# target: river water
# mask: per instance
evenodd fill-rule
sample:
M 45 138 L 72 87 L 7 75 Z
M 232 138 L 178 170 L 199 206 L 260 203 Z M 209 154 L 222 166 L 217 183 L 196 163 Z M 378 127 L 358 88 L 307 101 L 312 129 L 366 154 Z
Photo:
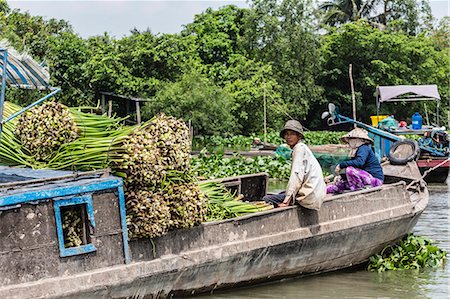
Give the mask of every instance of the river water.
M 231 299 L 238 298 L 242 299 L 267 298 L 293 299 L 300 298 L 424 298 L 450 298 L 450 259 L 444 267 L 419 271 L 410 270 L 398 271 L 390 271 L 382 273 L 369 272 L 364 269 L 357 269 L 338 271 L 325 274 L 293 279 L 288 279 L 261 285 L 224 291 L 217 291 L 211 295 L 201 297 L 204 298 L 224 298 Z M 450 178 L 446 184 L 436 185 L 429 185 L 430 199 L 428 206 L 421 216 L 413 232 L 417 235 L 423 236 L 436 241 L 438 246 L 450 253 L 450 214 L 449 210 L 450 190 Z

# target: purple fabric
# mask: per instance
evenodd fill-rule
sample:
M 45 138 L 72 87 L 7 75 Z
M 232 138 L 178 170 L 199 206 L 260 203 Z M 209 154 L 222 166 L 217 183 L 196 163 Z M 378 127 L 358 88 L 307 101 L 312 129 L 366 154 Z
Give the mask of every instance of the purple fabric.
M 379 179 L 374 177 L 369 173 L 363 170 L 350 166 L 346 168 L 347 181 L 342 180 L 338 181 L 334 184 L 327 186 L 327 193 L 340 193 L 344 191 L 344 190 L 348 190 L 355 191 L 364 187 L 365 186 L 377 187 L 383 184 L 383 181 Z

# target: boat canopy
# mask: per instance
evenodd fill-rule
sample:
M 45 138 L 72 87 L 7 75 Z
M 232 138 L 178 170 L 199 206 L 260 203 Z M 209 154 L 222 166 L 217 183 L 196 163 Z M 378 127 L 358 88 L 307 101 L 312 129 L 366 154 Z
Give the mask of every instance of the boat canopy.
M 8 43 L 4 41 L 0 41 L 0 80 L 1 84 L 0 101 L 0 136 L 2 131 L 2 125 L 49 98 L 57 93 L 62 89 L 49 86 L 50 76 L 48 70 L 42 65 L 36 62 L 32 57 L 25 53 L 20 54 L 20 53 L 8 45 Z M 3 120 L 3 106 L 5 98 L 6 87 L 7 85 L 24 89 L 31 89 L 48 90 L 51 92 L 33 103 Z
M 398 86 L 378 86 L 376 91 L 377 99 L 379 103 L 385 102 L 406 101 L 439 101 L 441 98 L 438 91 L 437 85 L 400 85 Z
M 6 72 L 6 85 L 26 89 L 39 89 L 43 90 L 47 89 L 51 89 L 49 81 L 50 81 L 50 76 L 48 70 L 34 60 L 32 57 L 25 53 L 20 53 L 3 42 L 0 42 L 0 49 L 4 50 L 0 52 L 0 65 L 2 70 L 4 66 L 5 54 L 7 55 Z M 0 72 L 0 78 L 2 78 L 4 72 Z

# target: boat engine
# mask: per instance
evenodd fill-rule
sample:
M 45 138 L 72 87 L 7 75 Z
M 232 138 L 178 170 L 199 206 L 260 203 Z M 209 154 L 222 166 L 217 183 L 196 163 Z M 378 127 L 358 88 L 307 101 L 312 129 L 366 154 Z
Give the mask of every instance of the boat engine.
M 430 147 L 434 150 L 445 154 L 450 154 L 450 136 L 446 131 L 433 129 L 431 132 L 425 132 L 423 137 L 418 140 L 419 145 L 421 146 L 425 146 Z

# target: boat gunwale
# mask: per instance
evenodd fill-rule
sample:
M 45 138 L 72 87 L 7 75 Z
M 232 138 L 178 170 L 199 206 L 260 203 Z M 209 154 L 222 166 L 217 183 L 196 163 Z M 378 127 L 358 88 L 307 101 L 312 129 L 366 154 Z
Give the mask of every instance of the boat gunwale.
M 236 217 L 228 219 L 212 221 L 204 222 L 203 221 L 200 225 L 206 226 L 210 226 L 224 223 L 237 221 L 250 219 L 256 217 L 277 213 L 292 209 L 296 209 L 300 206 L 296 205 L 291 206 L 275 208 L 270 210 L 262 211 Z M 327 202 L 348 197 L 348 195 L 358 195 L 376 192 L 381 190 L 386 189 L 392 188 L 398 186 L 402 186 L 406 189 L 406 182 L 401 181 L 390 184 L 383 184 L 383 185 L 367 189 L 349 192 L 336 195 L 326 196 L 323 202 Z

